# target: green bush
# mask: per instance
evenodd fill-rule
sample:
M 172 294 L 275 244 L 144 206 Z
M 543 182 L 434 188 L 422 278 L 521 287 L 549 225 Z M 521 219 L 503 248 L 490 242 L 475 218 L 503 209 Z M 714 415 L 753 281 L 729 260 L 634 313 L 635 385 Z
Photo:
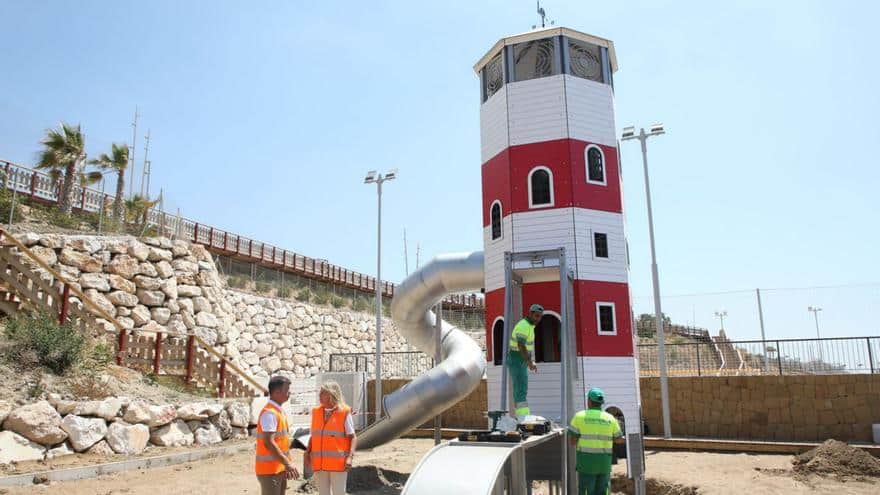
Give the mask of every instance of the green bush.
M 72 366 L 82 360 L 86 345 L 86 338 L 76 330 L 76 321 L 70 319 L 63 325 L 58 323 L 56 316 L 41 312 L 34 316 L 22 314 L 8 320 L 4 333 L 10 344 L 7 351 L 8 357 L 13 362 L 24 364 L 38 364 L 46 367 L 56 374 L 62 374 Z
M 363 297 L 356 296 L 352 303 L 352 309 L 356 311 L 367 311 L 371 308 L 371 303 Z
M 290 297 L 292 293 L 292 289 L 288 286 L 283 286 L 276 289 L 276 296 L 280 298 L 284 298 L 285 299 Z
M 335 308 L 341 308 L 347 305 L 345 301 L 347 300 L 342 297 L 338 296 L 333 295 L 335 296 L 332 296 L 330 301 L 331 305 Z
M 248 279 L 247 277 L 239 275 L 232 275 L 228 277 L 228 286 L 234 288 L 239 289 L 243 289 L 247 287 Z
M 3 188 L 0 192 L 0 222 L 5 223 L 9 221 L 9 216 L 12 205 L 12 194 L 7 189 Z M 13 223 L 21 221 L 23 217 L 20 212 L 22 196 L 19 194 L 16 200 L 15 210 L 13 214 Z M 2 179 L 2 174 L 0 174 L 0 179 Z
M 299 291 L 298 292 L 295 297 L 296 299 L 302 302 L 309 302 L 311 299 L 311 293 L 309 289 L 308 288 L 304 288 Z
M 255 282 L 255 290 L 256 292 L 261 294 L 265 294 L 269 293 L 272 287 L 270 286 L 272 285 L 267 282 L 263 281 L 259 281 Z
M 331 298 L 331 294 L 325 290 L 319 290 L 314 294 L 313 301 L 317 304 L 324 305 L 329 303 Z

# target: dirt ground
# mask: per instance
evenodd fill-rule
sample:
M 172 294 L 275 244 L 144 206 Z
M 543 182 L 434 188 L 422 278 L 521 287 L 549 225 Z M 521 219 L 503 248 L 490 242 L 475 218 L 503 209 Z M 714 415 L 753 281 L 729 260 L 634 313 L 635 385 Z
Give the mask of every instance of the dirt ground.
M 791 467 L 791 456 L 648 451 L 647 456 L 648 474 L 658 495 L 767 494 L 831 494 L 874 495 L 880 492 L 880 479 L 857 481 L 815 476 L 796 476 Z M 0 495 L 38 494 L 57 495 L 110 495 L 201 494 L 210 493 L 235 494 L 259 494 L 259 489 L 251 470 L 253 452 L 246 451 L 215 459 L 168 467 L 110 475 L 95 479 L 18 488 L 0 489 Z M 426 439 L 411 440 L 403 439 L 368 452 L 357 453 L 355 470 L 349 476 L 349 493 L 360 495 L 397 495 L 405 482 L 406 476 L 433 443 Z M 302 486 L 302 481 L 289 484 L 288 494 L 314 493 L 310 485 Z M 619 463 L 614 470 L 617 475 L 625 474 L 625 463 Z M 546 495 L 546 489 L 535 488 L 534 495 Z M 621 488 L 623 480 L 617 480 L 614 487 Z M 302 463 L 298 452 L 297 462 Z

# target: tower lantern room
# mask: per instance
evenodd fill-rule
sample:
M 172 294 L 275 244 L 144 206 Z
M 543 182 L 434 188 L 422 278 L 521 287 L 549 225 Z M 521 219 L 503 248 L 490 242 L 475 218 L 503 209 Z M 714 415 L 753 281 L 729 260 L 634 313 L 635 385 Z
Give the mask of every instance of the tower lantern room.
M 487 350 L 490 409 L 509 409 L 499 404 L 502 354 L 507 350 L 503 340 L 505 287 L 505 254 L 564 248 L 566 265 L 573 271 L 574 315 L 577 366 L 581 372 L 574 394 L 576 408 L 584 406 L 584 394 L 592 385 L 604 388 L 608 411 L 636 420 L 625 422 L 627 433 L 639 431 L 639 392 L 628 281 L 628 257 L 624 226 L 621 177 L 615 126 L 613 76 L 618 66 L 612 41 L 563 27 L 551 27 L 500 39 L 474 66 L 480 80 L 480 116 L 486 307 Z M 524 278 L 518 309 L 538 302 L 547 309 L 537 328 L 535 357 L 540 371 L 530 375 L 529 404 L 534 414 L 560 420 L 560 288 L 558 279 Z

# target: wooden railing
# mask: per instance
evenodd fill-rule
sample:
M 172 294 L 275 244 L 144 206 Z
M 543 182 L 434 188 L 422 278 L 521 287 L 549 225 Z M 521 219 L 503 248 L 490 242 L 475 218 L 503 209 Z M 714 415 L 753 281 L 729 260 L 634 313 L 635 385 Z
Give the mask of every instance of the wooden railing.
M 127 329 L 115 318 L 98 305 L 75 285 L 33 253 L 24 244 L 0 228 L 0 278 L 20 300 L 22 304 L 57 315 L 62 324 L 72 316 L 84 334 L 90 328 L 96 330 L 99 337 L 107 337 L 108 330 L 114 337 L 117 364 L 143 370 L 146 363 L 154 374 L 180 375 L 187 382 L 214 389 L 220 397 L 245 397 L 268 393 L 267 389 L 197 335 L 176 335 L 163 332 Z
M 233 256 L 240 259 L 328 283 L 371 293 L 376 292 L 376 278 L 335 265 L 323 260 L 309 257 L 187 219 L 153 208 L 148 213 L 148 222 L 164 235 L 188 240 L 203 245 L 213 252 Z M 58 197 L 58 186 L 48 175 L 8 161 L 0 160 L 0 166 L 4 171 L 4 186 L 33 200 L 55 204 Z M 74 198 L 74 207 L 83 211 L 98 211 L 102 204 L 107 205 L 113 202 L 113 196 L 75 185 Z M 483 308 L 483 299 L 474 294 L 453 294 L 444 299 L 444 306 L 451 309 L 470 308 Z M 384 297 L 394 297 L 395 284 L 383 281 L 381 289 Z

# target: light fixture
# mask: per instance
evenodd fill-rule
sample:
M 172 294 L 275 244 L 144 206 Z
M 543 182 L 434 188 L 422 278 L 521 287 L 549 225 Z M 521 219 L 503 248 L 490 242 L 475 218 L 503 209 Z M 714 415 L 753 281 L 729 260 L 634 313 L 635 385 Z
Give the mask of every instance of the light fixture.
M 631 139 L 635 137 L 635 127 L 633 126 L 628 126 L 623 129 L 622 135 L 622 139 L 624 140 Z
M 377 172 L 376 170 L 372 170 L 368 171 L 364 181 L 365 184 L 372 183 L 376 180 Z
M 665 133 L 664 127 L 662 123 L 655 123 L 651 125 L 649 134 L 652 135 L 660 135 Z
M 387 172 L 384 178 L 386 180 L 391 180 L 395 179 L 398 172 L 398 168 L 393 168 Z

